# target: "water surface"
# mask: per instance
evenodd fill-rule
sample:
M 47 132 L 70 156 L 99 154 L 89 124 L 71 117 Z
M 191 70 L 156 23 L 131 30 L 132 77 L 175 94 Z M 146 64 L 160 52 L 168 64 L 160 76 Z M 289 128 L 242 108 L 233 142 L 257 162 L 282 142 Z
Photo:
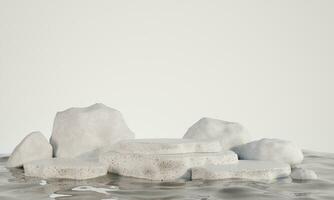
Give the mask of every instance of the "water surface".
M 305 159 L 302 164 L 303 167 L 314 170 L 319 176 L 319 180 L 305 181 L 296 181 L 289 178 L 280 179 L 272 182 L 251 181 L 234 179 L 218 181 L 186 181 L 182 180 L 174 182 L 156 182 L 114 175 L 108 175 L 94 179 L 82 181 L 68 180 L 59 180 L 53 179 L 45 180 L 38 178 L 25 177 L 22 169 L 8 169 L 4 167 L 7 157 L 0 157 L 0 200 L 14 200 L 18 199 L 33 200 L 45 199 L 74 200 L 84 200 L 88 199 L 97 200 L 147 200 L 154 199 L 175 200 L 179 199 L 186 200 L 205 200 L 228 199 L 234 200 L 243 199 L 254 200 L 273 199 L 288 199 L 309 200 L 313 199 L 322 200 L 334 200 L 334 154 L 304 151 Z

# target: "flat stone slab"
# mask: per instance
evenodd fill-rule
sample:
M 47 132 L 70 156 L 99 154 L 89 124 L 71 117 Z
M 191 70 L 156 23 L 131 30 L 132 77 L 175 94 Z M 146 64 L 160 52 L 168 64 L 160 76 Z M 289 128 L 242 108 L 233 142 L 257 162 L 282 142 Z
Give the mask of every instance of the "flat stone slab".
M 100 163 L 96 162 L 65 158 L 54 158 L 52 159 L 48 159 L 36 161 L 31 162 L 24 164 L 24 172 L 26 176 L 30 176 L 44 178 L 46 179 L 49 178 L 77 179 L 80 180 L 93 178 L 105 175 L 107 174 L 107 167 Z
M 270 180 L 282 177 L 286 177 L 290 175 L 291 169 L 289 165 L 284 163 L 277 162 L 271 161 L 266 161 L 244 160 L 240 160 L 239 162 L 234 164 L 220 165 L 207 165 L 205 166 L 192 168 L 192 179 L 216 180 L 223 179 L 239 178 L 243 179 L 260 180 Z
M 220 152 L 222 149 L 219 141 L 196 140 L 192 139 L 133 139 L 129 140 L 123 140 L 112 146 L 112 151 L 124 153 L 130 153 L 151 154 L 177 154 L 184 153 L 207 152 Z
M 181 178 L 190 179 L 190 169 L 193 167 L 199 167 L 208 164 L 220 165 L 230 163 L 234 163 L 238 162 L 236 153 L 230 151 L 207 153 L 197 153 L 175 154 L 149 154 L 127 153 L 123 153 L 111 151 L 102 154 L 100 157 L 100 161 L 108 166 L 108 171 L 120 175 L 146 179 L 163 181 L 170 180 L 175 180 Z

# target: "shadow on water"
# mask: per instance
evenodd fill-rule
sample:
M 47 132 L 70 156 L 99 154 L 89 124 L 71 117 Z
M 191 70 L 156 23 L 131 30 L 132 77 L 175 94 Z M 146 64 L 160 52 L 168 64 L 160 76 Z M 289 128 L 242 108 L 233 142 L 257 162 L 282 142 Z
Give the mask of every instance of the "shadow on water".
M 323 199 L 334 199 L 334 154 L 305 151 L 305 159 L 301 166 L 315 171 L 319 176 L 319 180 L 307 181 L 303 181 L 291 180 L 291 178 L 284 178 L 269 182 L 251 181 L 239 179 L 234 179 L 215 181 L 208 181 L 196 180 L 192 181 L 180 180 L 172 182 L 148 181 L 148 180 L 123 177 L 112 174 L 97 178 L 88 180 L 79 180 L 53 179 L 43 180 L 39 178 L 25 177 L 22 169 L 9 169 L 4 166 L 8 157 L 0 157 L 0 200 L 6 200 L 27 199 L 36 200 L 43 199 L 84 200 L 88 199 L 93 200 L 113 200 L 117 199 L 136 200 L 151 200 L 149 199 L 174 200 L 184 199 L 189 200 L 205 200 L 228 199 L 234 200 L 243 199 L 252 200 L 273 199 L 296 199 L 300 200 Z

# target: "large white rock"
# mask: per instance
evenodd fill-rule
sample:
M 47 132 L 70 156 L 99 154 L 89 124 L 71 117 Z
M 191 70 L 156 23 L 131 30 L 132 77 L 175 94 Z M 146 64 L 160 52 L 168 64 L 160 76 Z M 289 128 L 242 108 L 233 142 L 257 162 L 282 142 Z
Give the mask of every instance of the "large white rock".
M 95 162 L 70 158 L 54 158 L 52 159 L 48 159 L 35 161 L 24 164 L 24 172 L 26 176 L 38 177 L 47 179 L 48 178 L 76 179 L 80 180 L 93 178 L 105 175 L 107 174 L 107 166 L 100 163 L 99 162 Z
M 7 162 L 7 167 L 22 167 L 24 163 L 30 162 L 36 160 L 51 158 L 52 158 L 52 147 L 42 133 L 38 132 L 33 132 L 29 134 L 17 145 L 9 158 Z
M 192 179 L 216 180 L 223 179 L 238 178 L 242 179 L 261 180 L 270 180 L 282 177 L 286 177 L 290 175 L 291 169 L 288 164 L 270 161 L 260 161 L 240 160 L 239 162 L 234 164 L 218 165 L 207 165 L 202 167 L 198 167 L 192 168 Z
M 318 179 L 318 177 L 316 173 L 312 170 L 301 168 L 294 168 L 292 169 L 291 178 L 299 180 L 313 180 Z
M 57 113 L 55 118 L 52 135 L 50 141 L 54 149 L 54 157 L 75 157 L 79 155 L 105 146 L 109 146 L 123 139 L 134 139 L 134 134 L 127 126 L 120 112 L 114 109 L 108 107 L 102 104 L 95 104 L 91 106 L 83 108 L 71 108 Z
M 291 165 L 297 164 L 302 162 L 303 158 L 303 154 L 301 150 L 296 145 L 291 142 L 278 139 L 260 139 L 262 140 L 255 141 L 242 145 L 233 148 L 232 150 L 238 154 L 239 159 L 252 160 L 266 160 L 282 162 L 287 163 Z
M 206 139 L 216 140 L 220 141 L 221 145 L 223 149 L 229 149 L 237 145 L 243 144 L 249 141 L 250 137 L 248 133 L 243 126 L 238 123 L 225 121 L 211 118 L 202 118 L 189 128 L 183 138 L 188 139 L 197 139 L 201 140 Z
M 213 141 L 186 139 L 133 139 L 131 140 L 123 140 L 112 146 L 112 150 L 119 152 L 127 153 L 150 154 L 177 154 L 183 153 L 206 152 L 220 152 L 222 149 L 218 141 Z
M 202 166 L 208 164 L 220 164 L 233 163 L 237 162 L 237 155 L 231 151 L 227 151 L 215 153 L 197 153 L 175 154 L 149 154 L 127 153 L 123 153 L 111 151 L 102 154 L 100 158 L 100 162 L 104 163 L 109 166 L 109 172 L 121 175 L 152 180 L 157 180 L 162 181 L 169 180 L 173 180 L 181 178 L 190 178 L 190 168 L 198 166 Z

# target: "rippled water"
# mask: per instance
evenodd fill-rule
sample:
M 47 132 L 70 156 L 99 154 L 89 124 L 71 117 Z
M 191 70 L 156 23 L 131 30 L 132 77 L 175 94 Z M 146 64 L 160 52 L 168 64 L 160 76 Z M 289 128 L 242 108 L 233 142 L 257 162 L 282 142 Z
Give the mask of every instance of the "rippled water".
M 177 199 L 200 200 L 227 199 L 248 199 L 252 200 L 273 199 L 301 199 L 305 200 L 318 199 L 334 199 L 334 154 L 305 151 L 305 159 L 302 165 L 306 168 L 314 170 L 319 176 L 319 180 L 309 181 L 295 181 L 288 178 L 280 179 L 273 182 L 258 182 L 243 180 L 201 181 L 155 182 L 113 175 L 109 175 L 94 179 L 85 181 L 63 180 L 46 180 L 24 177 L 22 169 L 13 169 L 9 170 L 4 167 L 7 157 L 0 158 L 0 200 L 25 199 L 37 200 L 40 199 L 68 199 L 72 200 L 77 199 L 83 200 L 88 199 L 108 200 L 123 199 L 149 200 L 150 199 Z

